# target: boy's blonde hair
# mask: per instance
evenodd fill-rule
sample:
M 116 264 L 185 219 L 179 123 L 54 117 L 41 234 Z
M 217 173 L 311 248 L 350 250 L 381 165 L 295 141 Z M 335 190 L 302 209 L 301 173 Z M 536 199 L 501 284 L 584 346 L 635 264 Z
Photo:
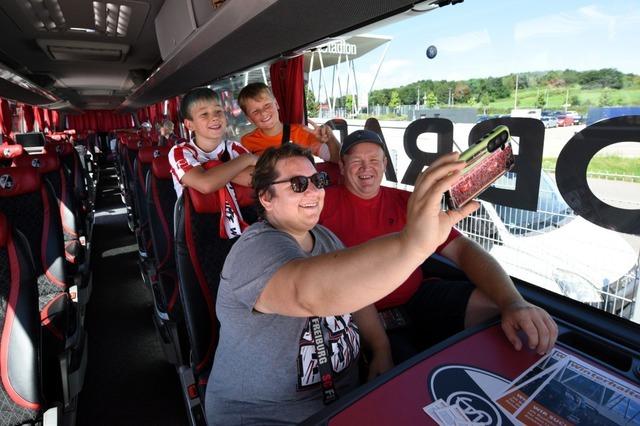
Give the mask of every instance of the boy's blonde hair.
M 249 84 L 243 88 L 240 92 L 238 96 L 238 103 L 243 112 L 247 115 L 246 105 L 248 100 L 252 99 L 256 100 L 260 98 L 264 95 L 266 95 L 273 99 L 274 98 L 273 94 L 271 90 L 266 84 L 257 82 Z

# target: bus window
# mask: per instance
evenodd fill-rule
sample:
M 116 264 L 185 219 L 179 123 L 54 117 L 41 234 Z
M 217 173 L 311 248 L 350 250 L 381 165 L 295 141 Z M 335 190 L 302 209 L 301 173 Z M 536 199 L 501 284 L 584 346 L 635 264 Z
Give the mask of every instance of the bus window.
M 399 182 L 412 161 L 407 155 L 405 133 L 408 124 L 419 119 L 447 119 L 453 123 L 453 150 L 465 150 L 474 126 L 529 120 L 539 121 L 540 138 L 515 138 L 513 144 L 520 163 L 541 162 L 539 183 L 518 192 L 538 195 L 533 209 L 484 200 L 476 213 L 459 224 L 460 229 L 491 252 L 512 276 L 639 323 L 640 308 L 636 302 L 640 290 L 640 232 L 614 224 L 609 216 L 609 206 L 617 208 L 620 221 L 640 212 L 640 141 L 614 125 L 603 125 L 597 139 L 589 130 L 611 117 L 640 115 L 640 59 L 633 52 L 640 30 L 634 23 L 640 16 L 640 2 L 573 1 L 562 5 L 549 1 L 526 4 L 469 2 L 417 14 L 409 19 L 384 21 L 356 30 L 307 53 L 307 109 L 312 119 L 346 118 L 350 132 L 364 127 L 365 120 L 372 116 L 379 120 Z M 572 192 L 561 189 L 562 177 L 572 173 L 577 160 L 557 161 L 569 152 L 568 141 L 578 145 L 577 152 L 595 151 L 586 168 L 586 184 Z M 416 141 L 419 151 L 437 153 L 440 141 L 436 133 L 423 133 Z M 515 190 L 518 177 L 517 170 L 495 183 L 493 187 Z M 542 145 L 542 159 L 526 158 L 522 144 Z M 594 148 L 602 136 L 613 142 L 609 147 Z M 586 204 L 597 206 L 588 215 Z M 402 186 L 397 182 L 385 181 L 389 186 Z

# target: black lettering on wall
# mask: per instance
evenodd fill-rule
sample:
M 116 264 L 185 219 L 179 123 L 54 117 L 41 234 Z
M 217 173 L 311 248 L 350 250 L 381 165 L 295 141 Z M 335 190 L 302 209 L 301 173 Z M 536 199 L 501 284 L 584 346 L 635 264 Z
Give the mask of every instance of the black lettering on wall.
M 434 161 L 441 155 L 452 151 L 453 147 L 453 124 L 450 120 L 442 118 L 424 118 L 413 121 L 405 130 L 404 137 L 404 149 L 411 161 L 402 180 L 403 184 L 413 185 L 417 177 L 424 167 L 430 164 Z M 417 146 L 417 139 L 419 135 L 428 132 L 437 134 L 437 152 L 435 153 L 421 151 Z
M 506 125 L 509 129 L 511 135 L 519 137 L 518 155 L 515 155 L 515 164 L 512 172 L 516 173 L 516 186 L 514 190 L 490 187 L 477 198 L 493 203 L 526 210 L 536 211 L 537 207 L 540 182 L 545 129 L 543 123 L 539 120 L 531 118 L 509 117 L 502 117 L 483 121 L 475 125 L 469 134 L 469 146 L 478 142 L 481 137 L 499 125 Z
M 588 186 L 587 177 L 587 170 L 589 163 L 596 153 L 607 146 L 620 142 L 640 142 L 640 115 L 617 117 L 601 121 L 588 126 L 569 140 L 560 153 L 556 166 L 556 179 L 559 190 L 567 204 L 579 215 L 597 225 L 620 232 L 631 234 L 640 235 L 640 209 L 631 210 L 614 207 L 604 202 L 594 195 Z

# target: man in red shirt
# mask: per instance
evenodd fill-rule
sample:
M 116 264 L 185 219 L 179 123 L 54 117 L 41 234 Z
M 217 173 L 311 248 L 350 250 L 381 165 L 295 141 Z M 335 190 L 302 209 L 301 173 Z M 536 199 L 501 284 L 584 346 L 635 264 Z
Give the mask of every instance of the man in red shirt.
M 436 252 L 455 263 L 471 281 L 446 281 L 436 278 L 424 278 L 420 268 L 416 269 L 400 287 L 376 303 L 376 308 L 389 316 L 389 308 L 394 315 L 399 311 L 413 326 L 410 331 L 405 330 L 389 333 L 396 362 L 406 359 L 412 352 L 419 351 L 463 329 L 480 323 L 500 313 L 502 317 L 502 327 L 507 337 L 518 351 L 523 344 L 515 332 L 525 330 L 531 348 L 543 353 L 552 347 L 557 337 L 557 326 L 546 311 L 525 301 L 516 289 L 510 278 L 494 258 L 480 246 L 453 228 L 447 239 Z M 327 188 L 324 207 L 319 223 L 329 228 L 349 247 L 379 236 L 402 230 L 406 222 L 406 211 L 409 192 L 380 186 L 387 163 L 380 137 L 375 133 L 364 129 L 352 133 L 343 141 L 340 164 L 344 184 Z M 407 347 L 407 339 L 413 347 Z

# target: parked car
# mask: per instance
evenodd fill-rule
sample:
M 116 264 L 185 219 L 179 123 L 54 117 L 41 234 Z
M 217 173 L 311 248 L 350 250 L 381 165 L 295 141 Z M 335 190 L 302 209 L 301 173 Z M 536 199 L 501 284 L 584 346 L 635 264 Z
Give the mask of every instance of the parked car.
M 574 111 L 567 111 L 565 114 L 573 119 L 573 123 L 572 124 L 576 125 L 580 124 L 583 120 L 583 117 L 578 112 Z
M 598 226 L 574 214 L 559 192 L 552 177 L 542 172 L 537 211 L 529 211 L 482 201 L 479 209 L 459 223 L 458 228 L 468 236 L 480 244 L 496 258 L 510 275 L 579 301 L 603 308 L 613 313 L 630 315 L 631 303 L 636 297 L 637 285 L 634 277 L 638 270 L 637 254 L 631 245 L 618 234 Z M 497 187 L 515 189 L 515 173 L 509 173 L 495 183 Z
M 556 115 L 557 125 L 558 127 L 562 127 L 569 126 L 574 124 L 574 118 L 571 116 L 564 113 L 561 113 Z
M 558 123 L 556 117 L 554 116 L 542 116 L 540 120 L 542 121 L 546 129 L 547 128 L 552 128 L 557 127 Z

